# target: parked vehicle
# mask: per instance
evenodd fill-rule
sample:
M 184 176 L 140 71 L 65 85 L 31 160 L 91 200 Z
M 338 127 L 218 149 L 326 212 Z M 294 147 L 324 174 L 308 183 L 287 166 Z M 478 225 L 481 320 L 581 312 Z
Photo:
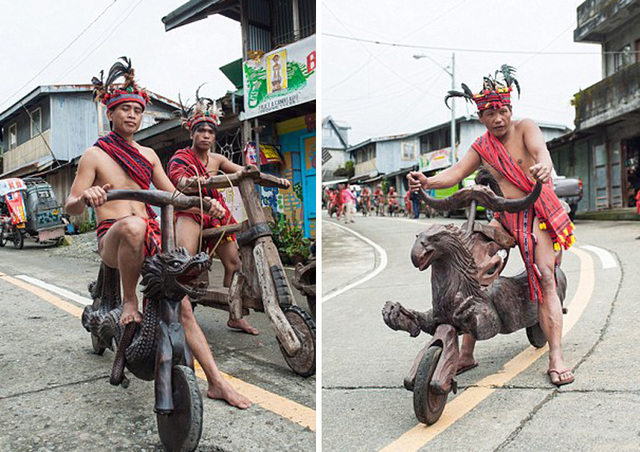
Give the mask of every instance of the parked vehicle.
M 559 176 L 554 172 L 552 176 L 553 178 L 554 190 L 557 196 L 568 204 L 570 208 L 569 217 L 573 221 L 578 208 L 578 204 L 583 196 L 583 184 L 581 180 L 577 178 L 572 178 L 563 176 Z
M 52 188 L 47 182 L 40 178 L 14 178 L 0 180 L 0 246 L 4 246 L 8 241 L 12 241 L 16 249 L 23 249 L 25 238 L 31 238 L 40 243 L 48 243 L 55 242 L 64 236 L 65 226 L 62 220 L 61 207 L 58 203 Z
M 437 199 L 445 199 L 460 190 L 475 185 L 475 178 L 478 172 L 475 172 L 467 177 L 455 186 L 445 189 L 440 189 L 434 190 L 434 197 Z M 446 219 L 454 215 L 463 215 L 468 219 L 470 214 L 470 208 L 467 207 L 463 210 L 440 212 Z M 493 213 L 481 206 L 477 206 L 477 216 L 480 218 L 486 218 L 489 222 L 493 217 Z

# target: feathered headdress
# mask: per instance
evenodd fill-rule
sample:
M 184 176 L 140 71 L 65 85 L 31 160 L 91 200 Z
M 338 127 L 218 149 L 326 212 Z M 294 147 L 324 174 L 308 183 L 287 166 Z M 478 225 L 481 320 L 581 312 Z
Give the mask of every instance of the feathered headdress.
M 131 65 L 131 60 L 126 57 L 121 57 L 110 69 L 106 81 L 103 81 L 104 71 L 100 71 L 100 78 L 92 77 L 92 83 L 94 86 L 94 101 L 99 101 L 106 105 L 109 110 L 125 102 L 135 102 L 141 105 L 144 110 L 149 101 L 149 97 L 145 90 L 137 86 L 134 78 L 135 72 Z M 114 82 L 123 75 L 125 83 L 114 85 Z
M 222 110 L 219 109 L 215 101 L 209 98 L 199 96 L 199 91 L 202 85 L 196 90 L 196 102 L 188 108 L 184 106 L 179 95 L 180 108 L 179 114 L 181 115 L 183 126 L 192 131 L 199 125 L 203 123 L 208 123 L 215 130 L 220 125 L 223 114 Z
M 518 92 L 518 98 L 520 95 L 520 87 L 515 75 L 515 68 L 505 64 L 503 64 L 500 69 L 496 71 L 494 77 L 490 75 L 483 78 L 483 88 L 479 93 L 474 94 L 465 83 L 461 84 L 463 92 L 452 90 L 445 96 L 445 104 L 449 107 L 447 102 L 450 97 L 462 97 L 468 101 L 473 102 L 477 105 L 478 111 L 482 111 L 486 109 L 498 109 L 503 106 L 511 106 L 510 96 L 513 89 L 512 86 L 515 86 Z M 498 74 L 502 74 L 502 82 L 498 81 Z

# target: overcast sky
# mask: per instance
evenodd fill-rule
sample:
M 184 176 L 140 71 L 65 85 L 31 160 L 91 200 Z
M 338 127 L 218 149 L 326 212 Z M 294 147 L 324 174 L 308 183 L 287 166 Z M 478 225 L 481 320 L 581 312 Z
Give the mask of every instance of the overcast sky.
M 0 48 L 2 52 L 0 63 L 0 113 L 39 85 L 56 84 L 86 84 L 103 69 L 107 72 L 117 58 L 124 55 L 131 58 L 140 85 L 176 101 L 179 91 L 184 99 L 193 97 L 198 86 L 207 81 L 200 94 L 219 98 L 234 87 L 217 68 L 241 57 L 240 26 L 236 21 L 217 15 L 165 33 L 161 19 L 188 0 L 31 0 L 27 1 L 1 0 L 2 22 L 0 29 Z M 22 87 L 48 64 L 79 35 L 81 36 L 56 60 L 36 78 Z M 104 13 L 85 32 L 80 34 L 106 9 Z
M 333 37 L 328 34 L 353 38 L 449 49 L 455 48 L 457 90 L 464 81 L 475 93 L 480 89 L 483 75 L 493 74 L 504 62 L 514 66 L 522 89 L 521 99 L 512 97 L 514 115 L 573 127 L 574 110 L 570 103 L 574 93 L 601 80 L 600 44 L 573 43 L 573 32 L 576 28 L 577 8 L 584 0 L 446 0 L 407 0 L 388 2 L 372 2 L 368 0 L 322 0 L 323 53 L 322 114 L 351 125 L 350 142 L 354 144 L 373 137 L 415 132 L 448 121 L 451 113 L 442 102 L 446 92 L 451 89 L 451 77 L 429 58 L 413 59 L 414 54 L 426 54 L 445 68 L 450 64 L 452 51 L 388 46 Z M 475 112 L 474 107 L 460 99 L 456 101 L 456 116 Z

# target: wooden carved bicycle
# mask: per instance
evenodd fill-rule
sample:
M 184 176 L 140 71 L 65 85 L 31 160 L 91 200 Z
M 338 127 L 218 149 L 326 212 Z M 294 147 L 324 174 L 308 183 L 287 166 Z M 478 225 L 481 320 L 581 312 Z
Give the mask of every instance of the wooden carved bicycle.
M 174 207 L 180 210 L 201 206 L 200 199 L 161 191 L 129 190 L 110 190 L 107 195 L 107 201 L 118 200 L 133 200 L 162 207 L 162 252 L 145 259 L 142 270 L 142 282 L 144 295 L 150 300 L 146 306 L 141 324 L 131 323 L 124 327 L 118 323 L 122 312 L 119 271 L 102 263 L 97 280 L 89 285 L 89 290 L 94 302 L 83 311 L 82 324 L 91 334 L 92 345 L 95 352 L 100 355 L 108 348 L 116 352 L 110 380 L 110 384 L 128 387 L 129 381 L 124 372 L 125 367 L 140 379 L 155 382 L 155 408 L 159 435 L 164 448 L 169 452 L 190 452 L 196 450 L 202 432 L 203 420 L 202 399 L 193 368 L 193 358 L 185 339 L 184 331 L 180 321 L 181 301 L 185 295 L 196 297 L 205 293 L 207 285 L 200 276 L 210 268 L 211 260 L 205 252 L 191 257 L 185 249 L 175 247 L 173 220 Z M 205 202 L 205 208 L 209 210 L 209 204 Z
M 192 297 L 192 301 L 203 305 L 230 311 L 235 318 L 241 318 L 252 310 L 266 313 L 273 328 L 285 361 L 296 374 L 306 377 L 314 375 L 316 366 L 315 325 L 313 318 L 296 304 L 294 297 L 277 249 L 272 240 L 272 233 L 255 186 L 287 188 L 276 177 L 259 172 L 255 166 L 250 165 L 240 171 L 224 176 L 211 176 L 201 185 L 210 189 L 229 188 L 230 184 L 238 187 L 246 213 L 247 219 L 241 223 L 203 230 L 203 238 L 218 241 L 222 236 L 236 233 L 243 268 L 234 274 L 229 288 L 221 287 L 209 287 L 204 294 Z M 184 192 L 190 194 L 198 193 L 198 188 L 194 186 Z
M 411 252 L 412 264 L 422 271 L 432 266 L 432 310 L 421 312 L 406 308 L 399 303 L 387 302 L 382 311 L 384 322 L 392 329 L 406 331 L 414 338 L 424 331 L 433 337 L 419 353 L 404 382 L 405 387 L 413 393 L 414 411 L 419 421 L 429 425 L 435 423 L 440 417 L 446 404 L 448 393 L 457 391 L 456 373 L 458 366 L 458 334 L 468 333 L 478 340 L 486 340 L 498 334 L 507 334 L 526 327 L 529 342 L 537 348 L 544 347 L 546 340 L 538 323 L 537 303 L 530 302 L 526 272 L 510 277 L 499 276 L 507 262 L 509 249 L 516 245 L 512 236 L 499 228 L 474 223 L 477 203 L 496 212 L 513 212 L 528 209 L 540 194 L 541 186 L 538 181 L 533 192 L 523 199 L 513 200 L 502 198 L 482 184 L 463 189 L 448 198 L 434 199 L 421 190 L 420 194 L 426 204 L 438 210 L 450 211 L 470 206 L 470 218 L 463 229 L 452 225 L 432 224 L 418 234 Z M 558 265 L 556 269 L 557 292 L 562 303 L 566 293 L 566 277 Z

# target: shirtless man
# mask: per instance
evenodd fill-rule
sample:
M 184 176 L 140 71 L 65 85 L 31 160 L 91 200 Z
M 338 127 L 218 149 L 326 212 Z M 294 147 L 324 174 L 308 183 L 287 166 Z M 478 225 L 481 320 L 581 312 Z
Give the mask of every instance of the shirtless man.
M 202 183 L 209 176 L 217 176 L 219 172 L 232 173 L 242 170 L 242 166 L 235 164 L 222 155 L 210 152 L 215 141 L 216 131 L 221 114 L 210 99 L 203 98 L 198 101 L 190 118 L 184 118 L 192 140 L 192 147 L 176 151 L 169 163 L 168 172 L 171 180 L 181 191 L 190 186 L 197 186 L 196 178 L 200 177 Z M 194 256 L 198 251 L 201 222 L 204 228 L 217 227 L 236 223 L 219 191 L 202 188 L 202 194 L 216 199 L 224 208 L 224 216 L 220 219 L 205 215 L 203 220 L 199 214 L 187 213 L 178 213 L 176 226 L 178 246 L 184 247 Z M 222 239 L 219 244 L 213 240 L 209 240 L 204 244 L 207 251 L 211 252 L 215 251 L 224 266 L 223 287 L 230 287 L 234 272 L 240 270 L 242 266 L 234 234 Z M 256 335 L 260 333 L 243 318 L 235 319 L 230 312 L 227 327 Z M 289 182 L 281 178 L 281 182 L 289 186 Z
M 117 88 L 101 85 L 96 88 L 98 98 L 107 105 L 107 117 L 111 124 L 112 132 L 85 151 L 79 162 L 77 173 L 65 206 L 66 212 L 72 215 L 81 215 L 86 205 L 95 208 L 98 220 L 98 247 L 100 255 L 106 265 L 120 270 L 123 292 L 123 311 L 120 323 L 140 322 L 143 318 L 138 309 L 136 286 L 145 256 L 154 254 L 160 250 L 160 231 L 152 210 L 143 203 L 123 200 L 106 202 L 107 191 L 111 189 L 148 189 L 152 181 L 156 188 L 172 192 L 176 190 L 163 170 L 158 156 L 152 149 L 141 146 L 133 140 L 133 136 L 140 126 L 147 99 L 146 93 L 138 88 L 133 80 L 133 72 L 128 61 L 127 79 L 123 88 Z M 181 305 L 181 321 L 184 327 L 187 343 L 206 374 L 208 382 L 207 397 L 223 400 L 241 409 L 249 408 L 251 402 L 232 388 L 218 370 L 205 337 L 194 316 L 190 302 L 186 296 Z M 211 200 L 212 207 L 209 213 L 219 218 L 225 211 L 218 202 Z
M 477 104 L 479 119 L 487 129 L 487 133 L 478 139 L 460 161 L 448 169 L 430 178 L 419 172 L 412 172 L 407 176 L 412 190 L 449 188 L 474 172 L 481 163 L 493 174 L 506 198 L 521 198 L 527 195 L 534 186 L 533 179 L 543 183 L 543 194 L 532 208 L 521 214 L 499 214 L 499 222 L 493 219 L 492 226 L 503 226 L 517 239 L 529 277 L 530 297 L 538 302 L 538 313 L 541 327 L 549 344 L 549 363 L 548 372 L 551 382 L 558 386 L 574 382 L 573 371 L 565 366 L 562 351 L 562 313 L 561 304 L 556 292 L 554 272 L 556 261 L 555 251 L 562 247 L 567 248 L 573 243 L 572 225 L 565 211 L 556 207 L 560 205 L 550 183 L 553 164 L 542 134 L 538 126 L 530 119 L 512 120 L 512 110 L 510 102 L 511 83 L 506 76 L 507 87 L 496 83 L 470 98 Z M 465 371 L 478 365 L 473 356 L 475 341 L 468 333 L 463 336 L 458 372 Z M 534 240 L 525 240 L 532 235 L 536 236 Z M 528 259 L 524 256 L 534 256 Z

